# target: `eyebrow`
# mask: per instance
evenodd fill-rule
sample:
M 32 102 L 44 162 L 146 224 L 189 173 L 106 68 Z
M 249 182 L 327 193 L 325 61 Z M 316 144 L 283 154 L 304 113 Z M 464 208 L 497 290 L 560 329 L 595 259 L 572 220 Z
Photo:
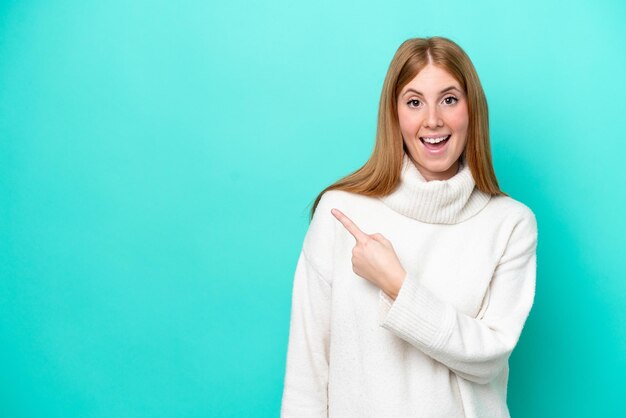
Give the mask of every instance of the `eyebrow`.
M 439 95 L 452 90 L 457 90 L 458 92 L 462 92 L 456 87 L 454 86 L 450 86 L 440 91 Z M 419 95 L 423 96 L 424 95 L 420 92 L 411 88 L 409 88 L 403 95 L 403 96 L 410 92 L 413 92 Z

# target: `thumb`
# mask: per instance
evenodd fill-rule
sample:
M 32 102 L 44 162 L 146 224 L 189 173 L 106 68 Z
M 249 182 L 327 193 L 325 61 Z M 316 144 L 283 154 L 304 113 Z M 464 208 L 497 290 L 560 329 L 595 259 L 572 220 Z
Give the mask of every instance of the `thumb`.
M 371 238 L 381 243 L 387 243 L 388 241 L 383 235 L 379 233 L 375 233 L 370 235 Z
M 393 249 L 393 245 L 392 244 L 388 239 L 381 234 L 380 233 L 376 233 L 371 235 L 370 236 L 370 237 L 384 246 L 388 248 Z

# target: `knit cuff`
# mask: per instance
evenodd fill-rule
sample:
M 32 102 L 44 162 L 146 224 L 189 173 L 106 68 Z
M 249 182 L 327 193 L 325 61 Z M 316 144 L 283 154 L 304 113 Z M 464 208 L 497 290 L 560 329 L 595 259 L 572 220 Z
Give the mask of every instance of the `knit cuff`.
M 450 312 L 446 304 L 428 289 L 417 281 L 411 274 L 407 274 L 395 300 L 392 299 L 381 290 L 379 292 L 379 325 L 411 343 L 427 348 L 433 348 L 439 345 L 447 333 L 450 323 Z

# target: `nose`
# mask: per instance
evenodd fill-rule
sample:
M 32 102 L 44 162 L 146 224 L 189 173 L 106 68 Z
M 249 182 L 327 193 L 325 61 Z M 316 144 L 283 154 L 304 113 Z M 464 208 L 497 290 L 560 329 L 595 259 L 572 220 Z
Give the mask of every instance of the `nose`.
M 443 122 L 439 115 L 439 112 L 437 106 L 429 106 L 427 114 L 424 123 L 425 127 L 432 128 L 443 126 Z

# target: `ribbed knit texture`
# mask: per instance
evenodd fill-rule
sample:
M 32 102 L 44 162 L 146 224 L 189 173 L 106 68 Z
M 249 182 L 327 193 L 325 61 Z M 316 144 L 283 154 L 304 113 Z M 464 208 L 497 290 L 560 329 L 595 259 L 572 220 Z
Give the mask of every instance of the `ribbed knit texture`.
M 403 334 L 404 339 L 419 337 L 415 341 L 425 347 L 437 347 L 437 338 L 445 335 L 437 333 L 442 329 L 440 325 L 447 312 L 445 304 L 440 303 L 426 287 L 422 286 L 412 277 L 408 276 L 404 282 L 396 299 L 401 299 L 397 304 L 383 290 L 379 291 L 379 324 L 388 329 L 393 329 Z M 418 306 L 422 307 L 420 315 L 416 315 L 410 310 L 401 309 L 405 306 Z
M 397 212 L 404 215 L 423 222 L 430 223 L 455 224 L 464 221 L 477 213 L 484 208 L 491 196 L 475 188 L 475 183 L 469 166 L 461 159 L 458 172 L 449 180 L 437 180 L 427 181 L 421 174 L 406 152 L 403 158 L 400 184 L 391 194 L 380 198 L 385 204 Z

